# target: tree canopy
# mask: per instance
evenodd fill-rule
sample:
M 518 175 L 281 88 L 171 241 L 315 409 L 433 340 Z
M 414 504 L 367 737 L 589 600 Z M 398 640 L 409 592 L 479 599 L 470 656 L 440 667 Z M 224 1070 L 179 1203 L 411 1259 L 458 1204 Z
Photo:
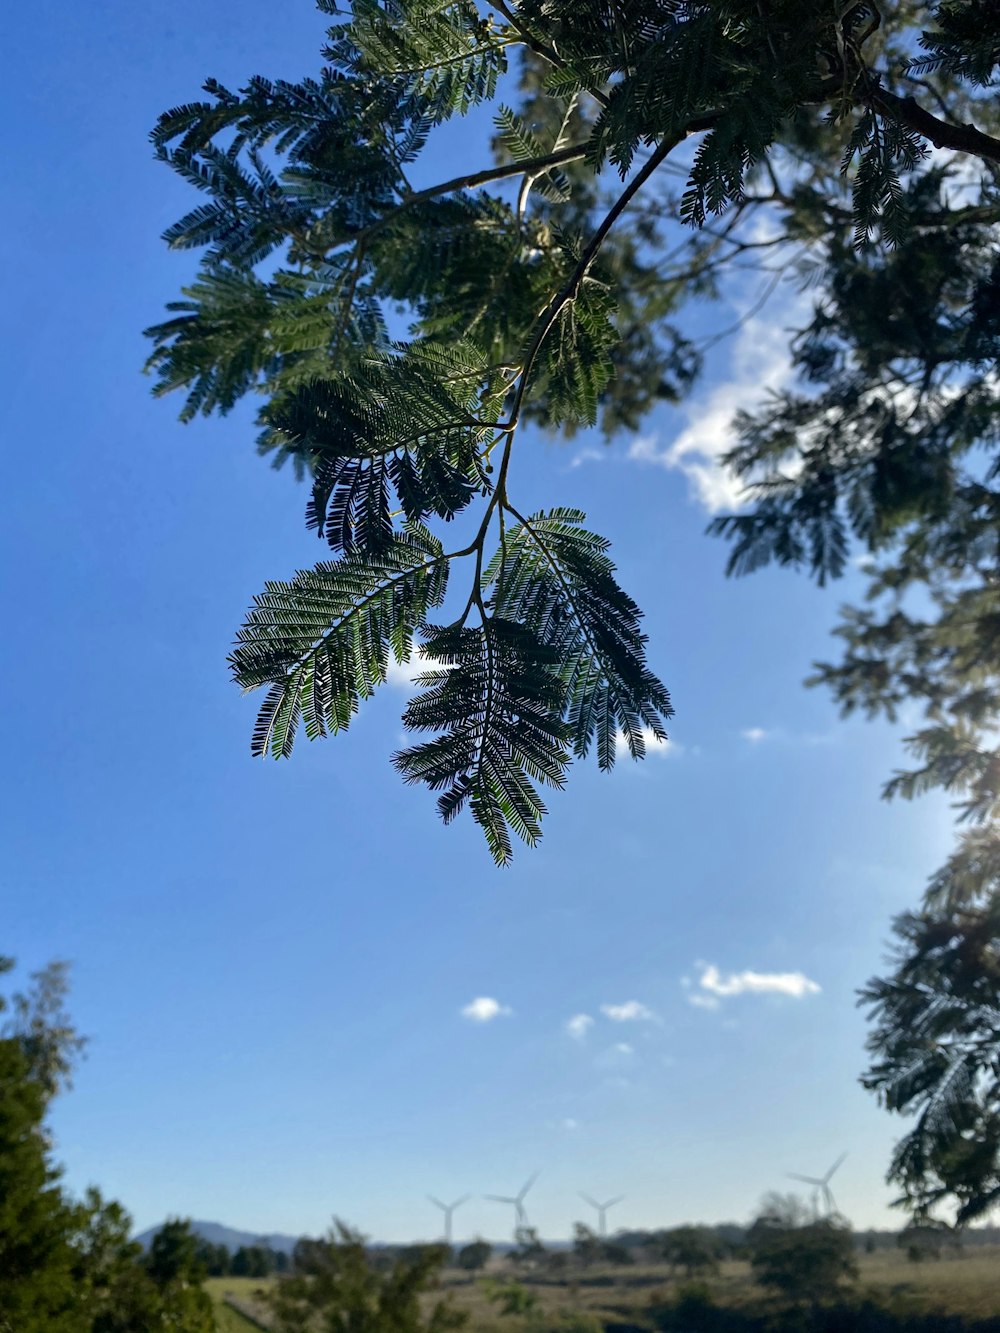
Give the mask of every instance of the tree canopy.
M 775 563 L 834 580 L 855 556 L 868 557 L 868 599 L 842 613 L 842 655 L 814 673 L 846 712 L 917 712 L 910 767 L 891 778 L 885 794 L 909 797 L 936 786 L 954 795 L 965 827 L 954 855 L 933 881 L 929 912 L 977 912 L 998 897 L 1000 404 L 995 366 L 1000 345 L 1000 112 L 996 100 L 1000 10 L 988 0 L 754 0 L 358 0 L 329 30 L 322 68 L 298 82 L 252 78 L 237 92 L 209 80 L 205 98 L 167 111 L 152 133 L 157 154 L 204 196 L 165 236 L 170 246 L 203 252 L 196 277 L 151 333 L 157 392 L 184 391 L 183 417 L 228 411 L 247 394 L 260 396 L 258 449 L 308 478 L 307 524 L 331 550 L 316 567 L 268 584 L 249 611 L 230 660 L 236 682 L 263 694 L 252 751 L 287 757 L 300 728 L 312 739 L 345 729 L 394 662 L 423 661 L 403 724 L 418 737 L 393 760 L 404 781 L 430 786 L 446 821 L 468 806 L 500 865 L 512 856 L 512 834 L 535 843 L 545 809 L 540 788 L 563 786 L 570 761 L 594 755 L 600 768 L 664 735 L 672 700 L 650 665 L 640 609 L 619 584 L 606 539 L 588 530 L 585 515 L 557 504 L 529 514 L 518 503 L 510 464 L 526 421 L 560 432 L 635 427 L 654 404 L 684 394 L 709 349 L 685 331 L 688 304 L 717 297 L 746 265 L 799 276 L 809 307 L 790 340 L 796 383 L 740 417 L 728 466 L 744 486 L 742 506 L 711 525 L 729 543 L 732 574 Z M 488 103 L 494 119 L 492 150 L 459 174 L 425 184 L 438 126 Z M 872 1083 L 897 1110 L 914 1105 L 898 1088 L 886 1026 L 876 1027 Z M 902 1156 L 893 1171 L 906 1185 L 917 1158 Z M 888 991 L 869 995 L 891 1027 Z
M 0 1028 L 0 1333 L 134 1333 L 138 1330 L 172 1329 L 177 1333 L 214 1333 L 211 1303 L 194 1270 L 144 1263 L 140 1245 L 129 1238 L 133 1222 L 121 1205 L 105 1201 L 94 1187 L 78 1202 L 64 1193 L 60 1169 L 54 1164 L 46 1117 L 52 1097 L 68 1081 L 74 1058 L 84 1044 L 64 1009 L 68 969 L 58 962 L 34 975 L 29 989 L 0 999 L 0 1010 L 10 1016 Z M 194 1239 L 185 1223 L 175 1223 L 165 1249 L 158 1233 L 152 1248 L 161 1257 L 174 1246 L 193 1253 Z M 11 969 L 13 961 L 0 957 L 0 976 Z
M 445 1245 L 416 1246 L 381 1265 L 368 1250 L 363 1236 L 338 1221 L 325 1239 L 301 1240 L 295 1248 L 291 1274 L 277 1283 L 268 1296 L 277 1333 L 303 1333 L 315 1329 L 330 1333 L 449 1333 L 462 1327 L 466 1317 L 434 1293 L 449 1252 Z

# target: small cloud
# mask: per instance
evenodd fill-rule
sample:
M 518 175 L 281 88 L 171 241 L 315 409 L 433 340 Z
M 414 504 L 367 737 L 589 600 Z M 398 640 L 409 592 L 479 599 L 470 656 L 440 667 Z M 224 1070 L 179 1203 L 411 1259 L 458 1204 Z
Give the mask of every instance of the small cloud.
M 715 965 L 703 964 L 698 984 L 705 995 L 689 997 L 692 1003 L 709 998 L 728 998 L 744 994 L 776 994 L 798 999 L 820 992 L 821 987 L 802 972 L 764 973 L 748 970 L 723 976 Z M 712 1007 L 703 1003 L 701 1007 Z
M 614 1045 L 613 1050 L 618 1054 L 625 1056 L 630 1056 L 634 1054 L 634 1049 L 629 1043 L 619 1042 Z
M 740 733 L 743 739 L 753 744 L 758 744 L 768 738 L 771 733 L 760 727 L 751 727 L 744 730 Z
M 575 1119 L 571 1117 L 566 1117 L 561 1122 L 561 1127 L 568 1131 L 573 1131 L 579 1128 L 579 1122 Z
M 499 1017 L 511 1016 L 513 1011 L 509 1006 L 503 1005 L 493 997 L 480 996 L 475 998 L 461 1009 L 461 1015 L 472 1022 L 481 1023 L 487 1023 Z
M 593 1018 L 585 1013 L 578 1013 L 570 1018 L 565 1025 L 566 1032 L 577 1041 L 583 1041 L 594 1022 Z
M 641 734 L 647 756 L 658 755 L 664 756 L 669 755 L 676 756 L 683 752 L 683 747 L 668 739 L 661 739 L 649 728 L 642 728 Z M 618 731 L 615 738 L 616 758 L 630 757 L 630 752 L 627 739 L 624 732 Z
M 709 1010 L 716 1010 L 720 1007 L 721 1001 L 713 996 L 695 992 L 688 995 L 688 1001 L 692 1006 Z
M 656 1016 L 647 1006 L 636 1000 L 629 1000 L 619 1004 L 605 1004 L 600 1006 L 602 1013 L 608 1018 L 615 1022 L 644 1021 L 654 1021 Z
M 608 450 L 596 448 L 592 446 L 585 446 L 577 452 L 571 461 L 569 466 L 574 469 L 591 462 L 604 462 L 608 457 Z

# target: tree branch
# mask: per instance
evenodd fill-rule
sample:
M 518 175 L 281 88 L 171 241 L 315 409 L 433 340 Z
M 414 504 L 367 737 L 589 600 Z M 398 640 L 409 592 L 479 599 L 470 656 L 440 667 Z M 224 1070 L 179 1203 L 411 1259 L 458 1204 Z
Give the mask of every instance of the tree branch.
M 529 173 L 541 174 L 548 169 L 583 159 L 589 147 L 586 143 L 571 144 L 539 157 L 508 163 L 467 174 L 404 196 L 400 206 L 409 206 L 437 196 L 465 189 L 473 189 L 491 182 Z
M 543 311 L 527 350 L 508 421 L 502 428 L 512 431 L 516 428 L 534 361 L 544 341 L 564 306 L 574 298 L 607 237 L 623 211 L 657 168 L 694 127 L 689 128 L 673 138 L 662 142 L 625 188 L 594 232 L 568 280 Z
M 955 125 L 938 118 L 921 106 L 911 97 L 901 97 L 882 88 L 876 88 L 868 98 L 873 108 L 892 118 L 903 122 L 932 142 L 936 147 L 949 149 L 1000 164 L 1000 140 L 984 133 L 972 125 Z

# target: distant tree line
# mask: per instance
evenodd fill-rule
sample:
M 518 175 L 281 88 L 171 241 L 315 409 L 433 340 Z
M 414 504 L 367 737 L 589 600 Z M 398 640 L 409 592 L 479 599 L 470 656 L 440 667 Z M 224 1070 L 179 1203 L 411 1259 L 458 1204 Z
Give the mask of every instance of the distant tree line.
M 264 1278 L 288 1272 L 291 1266 L 290 1256 L 286 1253 L 263 1244 L 242 1245 L 234 1250 L 222 1243 L 215 1243 L 199 1237 L 197 1243 L 197 1256 L 209 1277 L 230 1276 Z

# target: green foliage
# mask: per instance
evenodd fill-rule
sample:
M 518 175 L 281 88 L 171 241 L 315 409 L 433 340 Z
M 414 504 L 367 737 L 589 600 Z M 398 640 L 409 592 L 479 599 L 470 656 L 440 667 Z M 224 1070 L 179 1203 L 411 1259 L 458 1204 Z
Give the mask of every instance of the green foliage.
M 517 1229 L 515 1237 L 516 1247 L 508 1253 L 508 1262 L 523 1268 L 533 1268 L 546 1265 L 549 1255 L 535 1227 L 522 1226 Z
M 165 1287 L 173 1283 L 199 1282 L 205 1277 L 205 1269 L 199 1257 L 198 1240 L 187 1221 L 180 1219 L 170 1219 L 156 1232 L 151 1241 L 145 1262 L 146 1269 L 158 1286 Z
M 601 1240 L 591 1228 L 582 1223 L 574 1223 L 573 1253 L 576 1260 L 582 1267 L 587 1268 L 598 1262 L 601 1256 Z
M 59 1173 L 51 1162 L 46 1134 L 43 1127 L 47 1098 L 44 1085 L 33 1075 L 31 1059 L 17 1036 L 0 1038 L 0 1329 L 8 1333 L 75 1333 L 84 1326 L 74 1311 L 73 1252 L 71 1240 L 77 1221 L 76 1211 L 64 1197 L 59 1186 Z
M 719 1237 L 707 1228 L 692 1226 L 682 1226 L 661 1233 L 657 1236 L 659 1252 L 672 1266 L 682 1268 L 688 1280 L 700 1273 L 715 1271 L 718 1267 L 723 1248 Z
M 210 1304 L 193 1271 L 161 1281 L 146 1271 L 140 1247 L 129 1239 L 131 1219 L 119 1204 L 105 1201 L 93 1187 L 78 1204 L 63 1193 L 59 1171 L 52 1163 L 50 1137 L 44 1120 L 50 1100 L 59 1085 L 68 1082 L 73 1057 L 83 1045 L 63 1007 L 67 986 L 66 966 L 56 963 L 33 977 L 31 991 L 0 999 L 0 1010 L 10 1008 L 13 1014 L 0 1035 L 0 1330 L 4 1333 L 139 1333 L 167 1327 L 177 1333 L 215 1333 Z M 0 974 L 11 969 L 10 960 L 0 958 Z
M 505 1282 L 487 1281 L 482 1284 L 489 1301 L 498 1307 L 499 1314 L 510 1317 L 524 1317 L 534 1315 L 539 1308 L 539 1295 L 518 1282 Z
M 472 1272 L 480 1270 L 486 1266 L 492 1254 L 492 1245 L 482 1240 L 478 1239 L 460 1248 L 457 1255 L 457 1265 L 464 1270 Z
M 430 1300 L 446 1258 L 446 1246 L 415 1247 L 384 1265 L 377 1264 L 368 1253 L 362 1236 L 338 1222 L 325 1240 L 301 1240 L 295 1250 L 292 1273 L 276 1284 L 269 1296 L 276 1333 L 428 1333 L 447 1333 L 462 1326 L 465 1319 L 443 1299 Z
M 903 1189 L 903 1200 L 919 1218 L 932 1217 L 935 1207 L 954 1199 L 958 1224 L 984 1216 L 1000 1199 L 1000 1083 L 995 1056 L 1000 1039 L 997 997 L 1000 992 L 1000 891 L 995 890 L 982 905 L 949 904 L 900 917 L 895 924 L 897 946 L 894 971 L 887 978 L 870 981 L 862 993 L 862 1002 L 871 1006 L 875 1020 L 869 1043 L 874 1059 L 864 1081 L 890 1110 L 915 1116 L 913 1125 L 896 1148 L 889 1177 Z
M 835 1298 L 843 1281 L 851 1281 L 858 1275 L 853 1255 L 853 1239 L 849 1228 L 831 1219 L 814 1220 L 805 1225 L 789 1225 L 787 1219 L 765 1214 L 756 1220 L 746 1235 L 751 1267 L 757 1282 L 793 1302 L 815 1302 Z
M 386 677 L 390 650 L 398 663 L 410 660 L 414 630 L 445 597 L 447 570 L 440 543 L 425 529 L 415 524 L 399 535 L 375 557 L 346 557 L 298 574 L 291 583 L 268 583 L 240 632 L 232 660 L 234 678 L 247 689 L 270 683 L 254 732 L 253 753 L 288 756 L 301 718 L 310 737 L 346 729 L 359 703 Z

